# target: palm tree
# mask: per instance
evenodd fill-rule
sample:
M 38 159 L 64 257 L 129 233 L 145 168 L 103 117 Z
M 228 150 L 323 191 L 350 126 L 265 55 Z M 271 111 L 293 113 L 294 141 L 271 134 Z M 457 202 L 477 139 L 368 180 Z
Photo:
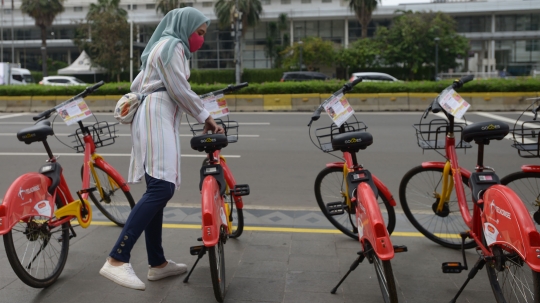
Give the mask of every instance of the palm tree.
M 188 6 L 181 0 L 156 0 L 157 4 L 156 8 L 156 12 L 160 12 L 164 15 L 165 15 L 170 11 L 177 8 L 182 8 Z
M 94 3 L 90 4 L 89 11 L 87 14 L 87 19 L 92 19 L 93 16 L 104 13 L 111 13 L 118 16 L 122 17 L 127 18 L 127 11 L 121 8 L 120 7 L 120 0 L 98 0 L 97 4 Z
M 362 34 L 362 38 L 367 38 L 367 28 L 371 20 L 372 12 L 376 9 L 379 2 L 383 2 L 380 0 L 350 0 L 349 5 L 350 10 L 354 12 L 358 20 L 361 25 Z
M 41 45 L 43 77 L 47 76 L 47 52 L 46 48 L 47 44 L 47 33 L 46 28 L 51 26 L 56 16 L 64 11 L 63 2 L 65 0 L 49 0 L 45 1 L 41 0 L 22 0 L 21 7 L 21 11 L 35 20 L 35 25 L 41 29 L 42 47 Z
M 235 6 L 235 2 L 238 1 L 238 8 L 242 15 L 242 29 L 241 36 L 243 36 L 245 31 L 248 26 L 253 26 L 257 24 L 259 20 L 260 15 L 262 11 L 262 5 L 260 0 L 218 0 L 214 8 L 215 13 L 218 19 L 219 26 L 222 28 L 228 28 L 233 21 L 233 14 Z
M 283 37 L 280 37 L 282 32 L 287 29 L 288 25 L 287 18 L 287 14 L 282 13 L 278 16 L 278 20 L 270 22 L 267 25 L 266 39 L 265 48 L 265 53 L 266 57 L 270 59 L 270 63 L 271 67 L 274 67 L 274 62 L 277 67 L 279 65 L 281 57 L 280 53 L 286 48 L 285 44 L 286 45 L 289 35 L 284 33 Z M 278 45 L 278 40 L 282 39 Z

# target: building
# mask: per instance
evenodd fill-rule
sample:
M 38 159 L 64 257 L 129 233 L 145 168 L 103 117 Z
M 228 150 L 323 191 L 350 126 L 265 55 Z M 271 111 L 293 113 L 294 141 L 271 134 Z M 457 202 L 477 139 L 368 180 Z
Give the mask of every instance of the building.
M 454 17 L 458 24 L 458 32 L 471 40 L 471 52 L 469 62 L 469 70 L 487 72 L 504 69 L 515 75 L 530 74 L 532 70 L 540 68 L 540 0 L 435 0 L 431 1 L 421 4 L 407 4 L 392 6 L 380 6 L 373 14 L 373 19 L 368 29 L 368 35 L 373 35 L 376 26 L 389 26 L 396 10 L 429 11 L 442 11 Z M 264 6 L 259 24 L 254 28 L 247 28 L 244 35 L 243 52 L 243 68 L 270 68 L 270 61 L 265 55 L 266 28 L 269 22 L 276 21 L 280 13 L 287 14 L 289 26 L 288 30 L 289 44 L 308 36 L 318 36 L 346 47 L 361 36 L 361 27 L 349 9 L 347 0 L 260 0 Z M 34 20 L 20 11 L 20 1 L 14 0 L 13 10 L 10 2 L 6 1 L 0 10 L 1 28 L 0 61 L 21 63 L 22 67 L 40 71 L 41 49 L 40 31 L 34 24 Z M 207 69 L 221 69 L 234 68 L 234 40 L 229 30 L 218 30 L 216 19 L 213 9 L 215 1 L 195 0 L 187 4 L 200 10 L 213 21 L 208 31 L 203 48 L 193 58 L 192 64 L 194 68 Z M 70 63 L 81 53 L 71 41 L 75 28 L 84 18 L 92 1 L 86 0 L 65 0 L 65 11 L 57 17 L 48 32 L 47 51 L 51 59 Z M 121 3 L 121 7 L 128 11 L 130 20 L 134 23 L 135 66 L 138 66 L 138 54 L 150 37 L 154 28 L 162 17 L 156 10 L 156 0 L 132 0 Z

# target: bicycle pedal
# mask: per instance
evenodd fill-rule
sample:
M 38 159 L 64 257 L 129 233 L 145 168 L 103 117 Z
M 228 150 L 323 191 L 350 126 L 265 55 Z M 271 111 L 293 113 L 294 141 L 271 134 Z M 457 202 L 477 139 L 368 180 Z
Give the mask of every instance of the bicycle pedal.
M 461 270 L 467 269 L 459 262 L 446 262 L 442 264 L 442 269 L 443 273 L 460 273 L 463 271 Z
M 83 189 L 79 190 L 79 192 L 80 194 L 85 193 L 90 193 L 97 190 L 97 188 L 96 187 L 92 187 L 92 188 Z
M 343 203 L 341 202 L 331 202 L 326 204 L 327 211 L 330 215 L 334 216 L 335 215 L 340 215 L 344 214 L 345 210 L 344 212 L 345 207 Z
M 393 248 L 394 248 L 394 252 L 396 253 L 407 252 L 408 250 L 407 246 L 403 245 L 394 245 Z
M 206 251 L 206 247 L 203 245 L 197 245 L 199 246 L 194 246 L 190 247 L 190 254 L 193 255 L 198 255 L 203 251 L 202 253 L 204 254 Z
M 231 190 L 231 194 L 233 194 L 236 196 L 245 196 L 250 194 L 250 189 L 248 184 L 236 184 L 234 188 L 234 189 Z

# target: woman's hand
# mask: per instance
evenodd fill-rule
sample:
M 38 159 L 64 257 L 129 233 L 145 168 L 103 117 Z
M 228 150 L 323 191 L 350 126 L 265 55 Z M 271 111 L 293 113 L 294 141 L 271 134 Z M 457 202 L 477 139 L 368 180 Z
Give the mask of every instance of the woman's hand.
M 224 133 L 224 131 L 223 127 L 217 124 L 214 119 L 210 116 L 205 120 L 205 125 L 203 130 L 203 134 L 207 134 L 209 130 L 210 132 L 211 130 L 213 134 L 219 133 L 218 134 Z

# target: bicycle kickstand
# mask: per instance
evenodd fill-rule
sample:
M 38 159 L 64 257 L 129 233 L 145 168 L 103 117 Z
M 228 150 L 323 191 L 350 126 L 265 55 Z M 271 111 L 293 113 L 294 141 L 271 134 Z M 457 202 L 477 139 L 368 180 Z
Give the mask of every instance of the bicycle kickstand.
M 334 294 L 335 294 L 337 290 L 342 283 L 347 278 L 350 273 L 351 272 L 356 269 L 359 264 L 360 263 L 364 260 L 365 256 L 363 251 L 359 251 L 358 253 L 357 251 L 358 256 L 356 260 L 352 263 L 348 271 L 335 287 L 332 289 L 331 293 Z
M 204 256 L 207 250 L 207 249 L 204 245 L 200 245 L 198 246 L 194 246 L 190 247 L 190 254 L 193 255 L 197 255 L 197 259 L 191 269 L 188 274 L 183 281 L 184 283 L 188 283 L 189 278 L 200 259 Z
M 484 258 L 481 255 L 478 260 L 469 273 L 467 279 L 463 284 L 456 295 L 455 296 L 450 302 L 451 303 L 455 303 L 457 299 L 468 283 L 471 279 L 473 279 L 479 270 L 482 269 L 486 262 Z

